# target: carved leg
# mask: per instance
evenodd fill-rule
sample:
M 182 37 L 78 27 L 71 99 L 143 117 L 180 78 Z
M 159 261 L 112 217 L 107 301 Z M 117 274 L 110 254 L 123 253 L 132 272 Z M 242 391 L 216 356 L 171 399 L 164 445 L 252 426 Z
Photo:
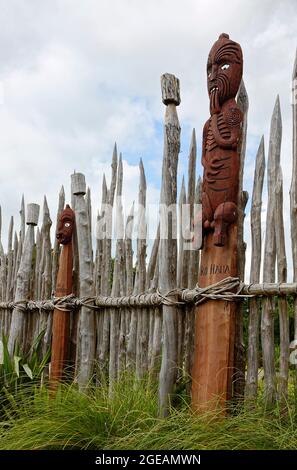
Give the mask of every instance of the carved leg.
M 202 228 L 201 239 L 200 248 L 198 249 L 203 249 L 204 236 L 207 230 L 208 231 L 211 227 L 211 222 L 213 219 L 213 211 L 208 194 L 204 191 L 202 194 Z
M 209 229 L 214 216 L 213 211 L 208 194 L 204 191 L 202 194 L 202 217 L 203 229 Z
M 214 245 L 219 246 L 225 246 L 228 228 L 230 224 L 235 222 L 237 218 L 237 207 L 235 203 L 231 202 L 225 202 L 220 204 L 215 211 L 214 216 L 214 220 L 212 224 L 214 228 L 214 235 L 213 239 L 214 241 Z

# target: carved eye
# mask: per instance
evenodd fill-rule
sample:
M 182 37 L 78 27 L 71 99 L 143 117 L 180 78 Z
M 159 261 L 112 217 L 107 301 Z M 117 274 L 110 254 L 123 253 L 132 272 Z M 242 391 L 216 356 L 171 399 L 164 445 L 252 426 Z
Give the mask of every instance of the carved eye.
M 225 64 L 221 66 L 222 71 L 223 70 L 227 70 L 230 66 L 229 64 Z
M 67 228 L 68 228 L 72 225 L 68 222 L 65 222 L 64 226 Z

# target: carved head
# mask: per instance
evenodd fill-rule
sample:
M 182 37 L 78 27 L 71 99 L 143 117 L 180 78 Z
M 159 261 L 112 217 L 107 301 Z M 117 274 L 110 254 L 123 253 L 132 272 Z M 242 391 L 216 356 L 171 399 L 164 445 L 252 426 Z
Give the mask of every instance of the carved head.
M 243 69 L 243 60 L 241 48 L 239 44 L 229 39 L 229 34 L 222 33 L 212 47 L 209 54 L 207 64 L 207 77 L 208 91 L 210 99 L 210 113 L 213 114 L 219 112 L 223 103 L 227 100 L 236 96 L 241 81 Z
M 67 204 L 65 209 L 62 212 L 59 219 L 56 232 L 56 237 L 60 244 L 66 245 L 67 244 L 71 241 L 74 227 L 75 220 L 75 216 L 74 211 L 70 208 L 71 207 Z

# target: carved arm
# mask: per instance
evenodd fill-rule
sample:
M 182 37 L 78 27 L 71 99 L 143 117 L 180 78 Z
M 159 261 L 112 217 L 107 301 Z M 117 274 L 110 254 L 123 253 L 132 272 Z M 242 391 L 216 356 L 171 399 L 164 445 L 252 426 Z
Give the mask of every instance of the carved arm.
M 218 126 L 218 116 L 219 115 L 215 114 L 212 117 L 212 126 L 213 134 L 217 144 L 221 147 L 227 149 L 236 149 L 237 145 L 239 141 L 241 130 L 241 121 L 235 125 L 233 126 L 228 126 L 230 130 L 231 134 L 230 138 L 223 138 L 220 134 L 220 132 Z

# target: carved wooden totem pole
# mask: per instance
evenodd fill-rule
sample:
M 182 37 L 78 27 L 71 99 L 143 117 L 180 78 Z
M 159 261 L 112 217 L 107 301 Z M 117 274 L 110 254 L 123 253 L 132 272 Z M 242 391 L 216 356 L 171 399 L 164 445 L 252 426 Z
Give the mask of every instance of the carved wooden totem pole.
M 203 128 L 202 163 L 204 170 L 202 192 L 202 244 L 201 259 L 198 283 L 201 288 L 211 285 L 229 276 L 237 276 L 237 209 L 240 161 L 240 146 L 243 115 L 236 103 L 235 98 L 242 78 L 243 64 L 242 52 L 239 44 L 231 40 L 227 34 L 222 34 L 210 50 L 207 65 L 207 81 L 210 104 L 210 117 Z M 195 349 L 193 367 L 192 401 L 194 408 L 214 408 L 219 403 L 224 406 L 231 395 L 234 349 L 235 314 L 237 309 L 235 302 L 227 302 L 219 300 L 209 300 L 197 307 L 195 334 Z
M 59 243 L 63 245 L 59 261 L 59 268 L 57 276 L 56 289 L 55 297 L 63 297 L 72 293 L 72 277 L 73 261 L 72 236 L 75 224 L 75 216 L 73 211 L 67 204 L 60 216 L 57 228 L 56 235 Z M 51 369 L 50 374 L 50 378 L 53 388 L 62 378 L 65 365 L 68 358 L 68 353 L 70 329 L 70 312 L 55 309 L 53 315 L 52 340 Z

